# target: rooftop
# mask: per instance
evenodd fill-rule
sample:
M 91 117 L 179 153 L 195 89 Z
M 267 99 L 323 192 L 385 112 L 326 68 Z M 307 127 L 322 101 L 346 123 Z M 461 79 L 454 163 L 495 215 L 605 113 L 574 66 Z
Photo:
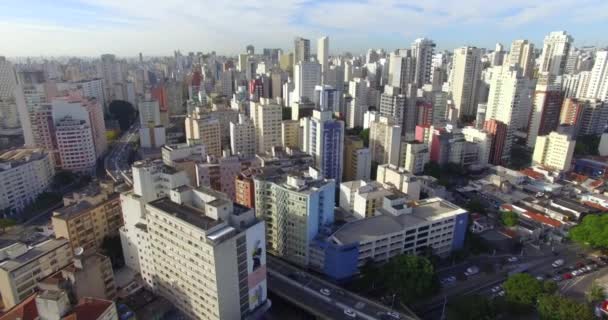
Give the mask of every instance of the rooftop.
M 0 315 L 0 320 L 35 320 L 39 319 L 39 316 L 35 300 L 37 295 L 36 292 L 28 297 L 20 303 L 16 305 L 7 312 L 1 316 Z
M 94 298 L 84 298 L 79 304 L 75 306 L 69 314 L 62 318 L 62 320 L 82 320 L 97 319 L 113 305 L 112 301 Z
M 21 148 L 19 149 L 13 149 L 0 153 L 0 172 L 7 169 L 16 167 L 29 162 L 38 160 L 42 159 L 48 155 L 43 149 L 37 148 Z
M 222 219 L 215 220 L 206 216 L 203 211 L 189 206 L 178 204 L 172 201 L 168 197 L 164 197 L 149 203 L 148 205 L 180 219 L 192 225 L 204 230 L 208 230 L 222 223 Z
M 68 240 L 62 238 L 57 239 L 51 239 L 43 242 L 32 247 L 25 253 L 13 259 L 7 259 L 0 263 L 0 269 L 10 272 L 20 268 L 24 265 L 42 256 L 63 246 L 69 246 Z
M 393 233 L 400 232 L 406 229 L 414 228 L 421 224 L 446 218 L 467 212 L 465 210 L 447 201 L 440 198 L 431 198 L 415 203 L 412 207 L 412 212 L 395 216 L 382 209 L 377 210 L 379 214 L 375 216 L 347 223 L 332 236 L 342 244 L 347 244 L 355 242 L 363 242 L 387 235 Z

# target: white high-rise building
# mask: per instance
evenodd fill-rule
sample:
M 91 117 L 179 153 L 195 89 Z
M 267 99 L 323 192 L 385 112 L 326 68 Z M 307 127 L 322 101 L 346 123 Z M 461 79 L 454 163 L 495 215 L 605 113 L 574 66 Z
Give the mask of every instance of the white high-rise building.
M 378 120 L 371 123 L 370 126 L 369 147 L 372 155 L 372 160 L 379 164 L 387 164 L 399 165 L 400 152 L 402 127 L 388 118 L 381 116 Z
M 428 144 L 422 142 L 416 141 L 410 141 L 406 142 L 402 141 L 401 148 L 402 148 L 401 153 L 403 158 L 400 162 L 403 168 L 409 172 L 413 174 L 422 174 L 424 170 L 424 166 L 430 161 L 430 154 Z
M 243 114 L 239 114 L 239 118 L 237 123 L 233 122 L 230 122 L 230 136 L 231 150 L 233 155 L 239 155 L 245 158 L 249 158 L 255 156 L 255 127 L 250 118 Z
M 370 84 L 368 80 L 364 80 L 360 78 L 356 78 L 349 82 L 349 94 L 352 99 L 348 107 L 346 117 L 346 123 L 348 128 L 363 127 L 364 121 L 364 114 L 368 109 L 368 97 L 370 90 Z
M 331 86 L 327 85 L 319 85 L 315 87 L 314 100 L 316 106 L 319 110 L 323 111 L 340 112 L 340 103 L 341 99 L 342 91 L 338 90 Z
M 319 37 L 317 44 L 317 59 L 318 61 L 321 65 L 321 71 L 323 83 L 325 83 L 325 75 L 328 67 L 329 61 L 329 54 L 328 56 L 329 48 L 329 37 L 325 36 L 324 36 L 320 38 Z
M 315 88 L 316 86 L 321 84 L 321 66 L 319 63 L 312 61 L 301 61 L 294 66 L 294 83 L 295 87 L 294 92 L 295 96 L 293 101 L 313 101 Z
M 539 72 L 547 72 L 552 75 L 563 75 L 566 65 L 569 51 L 573 41 L 573 38 L 564 31 L 551 32 L 551 33 L 545 37 L 543 48 L 540 60 Z
M 604 100 L 602 101 L 608 100 L 608 51 L 598 51 L 596 54 L 594 65 L 591 71 L 589 82 L 586 94 L 587 98 L 597 99 Z
M 512 42 L 510 51 L 507 60 L 507 65 L 515 65 L 519 66 L 522 70 L 522 75 L 531 79 L 534 68 L 534 45 L 527 40 L 516 40 Z
M 493 72 L 486 112 L 486 120 L 495 119 L 507 125 L 507 132 L 501 160 L 509 162 L 511 150 L 516 129 L 516 123 L 519 119 L 519 113 L 522 110 L 530 110 L 531 98 L 530 86 L 529 79 L 522 76 L 520 68 L 506 65 L 502 66 L 494 67 L 492 71 Z
M 208 155 L 212 155 L 219 158 L 222 154 L 221 131 L 220 121 L 218 119 L 207 114 L 202 114 L 194 112 L 188 115 L 185 120 L 186 138 L 188 145 L 198 144 L 202 144 L 204 145 Z
M 554 131 L 547 135 L 537 137 L 532 160 L 533 164 L 541 165 L 553 169 L 562 171 L 566 171 L 570 169 L 576 141 L 572 139 L 569 134 L 563 134 Z
M 401 125 L 404 123 L 405 110 L 406 106 L 406 96 L 400 93 L 400 88 L 390 86 L 386 85 L 384 91 L 380 97 L 380 102 L 379 111 L 380 115 L 389 118 L 394 122 Z
M 93 79 L 77 81 L 72 84 L 74 89 L 80 90 L 83 97 L 94 97 L 103 108 L 105 113 L 109 112 L 108 105 L 105 99 L 106 99 L 104 85 L 104 80 L 100 78 L 95 78 Z
M 413 58 L 411 50 L 407 49 L 402 49 L 395 53 L 391 53 L 389 59 L 389 69 L 388 84 L 391 86 L 400 88 L 404 91 L 409 83 L 410 84 L 414 81 L 415 71 L 414 56 Z
M 477 156 L 477 164 L 480 166 L 488 166 L 489 160 L 492 144 L 492 135 L 484 130 L 473 127 L 466 127 L 462 129 L 462 134 L 464 135 L 465 141 L 475 143 L 477 146 L 478 155 Z
M 415 63 L 414 70 L 414 82 L 418 88 L 422 87 L 425 84 L 430 83 L 431 77 L 432 64 L 432 60 L 434 52 L 435 44 L 432 40 L 424 38 L 419 38 L 414 41 L 411 46 L 412 54 Z
M 306 62 L 310 61 L 310 40 L 299 37 L 296 37 L 294 41 L 294 64 L 298 64 L 297 63 L 302 61 Z
M 334 209 L 336 186 L 335 181 L 322 179 L 317 171 L 311 168 L 308 174 L 297 173 L 288 173 L 272 170 L 266 171 L 254 177 L 256 214 L 259 219 L 267 221 L 267 250 L 276 255 L 297 264 L 304 266 L 309 265 L 309 246 L 313 240 L 324 226 L 331 225 L 334 221 Z
M 322 111 L 314 110 L 312 117 L 303 120 L 303 151 L 313 156 L 314 161 L 314 165 L 324 178 L 335 180 L 337 184 L 341 181 L 343 172 L 344 144 L 344 122 L 337 120 L 332 120 L 332 111 Z
M 477 93 L 478 81 L 480 80 L 482 67 L 481 58 L 481 50 L 475 47 L 463 47 L 454 50 L 453 62 L 450 76 L 451 82 L 450 86 L 452 93 L 453 102 L 459 118 L 466 117 L 474 117 L 476 114 L 477 100 L 478 95 Z
M 153 127 L 161 125 L 161 119 L 159 103 L 158 101 L 152 98 L 150 94 L 146 94 L 145 98 L 138 102 L 138 107 L 141 127 L 146 128 Z
M 11 63 L 4 57 L 0 55 L 0 129 L 18 129 L 20 126 L 19 110 L 18 109 L 16 96 L 17 84 L 17 80 L 15 71 Z
M 270 152 L 273 146 L 282 146 L 281 132 L 282 112 L 282 106 L 279 104 L 271 100 L 262 98 L 259 102 L 251 102 L 251 114 L 255 129 L 256 149 L 256 153 L 263 153 Z

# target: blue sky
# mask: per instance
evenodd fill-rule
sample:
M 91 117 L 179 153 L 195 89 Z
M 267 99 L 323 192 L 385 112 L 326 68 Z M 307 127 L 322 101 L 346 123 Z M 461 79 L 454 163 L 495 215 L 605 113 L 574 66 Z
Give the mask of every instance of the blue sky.
M 544 35 L 554 30 L 566 30 L 575 37 L 575 46 L 608 44 L 605 32 L 608 28 L 608 0 L 505 0 L 499 1 L 477 0 L 438 0 L 412 1 L 390 0 L 240 0 L 236 1 L 190 0 L 0 0 L 0 35 L 3 45 L 0 49 L 0 55 L 15 56 L 64 55 L 98 55 L 107 51 L 124 56 L 132 56 L 140 52 L 150 55 L 168 55 L 175 49 L 186 51 L 216 51 L 220 53 L 233 54 L 243 51 L 246 44 L 252 44 L 259 50 L 264 47 L 276 47 L 291 50 L 295 35 L 314 39 L 326 34 L 330 37 L 330 53 L 349 51 L 356 53 L 364 52 L 368 48 L 383 48 L 390 50 L 407 46 L 417 37 L 428 37 L 436 41 L 439 49 L 449 49 L 464 45 L 491 47 L 498 41 L 508 46 L 513 39 L 530 39 L 540 47 Z

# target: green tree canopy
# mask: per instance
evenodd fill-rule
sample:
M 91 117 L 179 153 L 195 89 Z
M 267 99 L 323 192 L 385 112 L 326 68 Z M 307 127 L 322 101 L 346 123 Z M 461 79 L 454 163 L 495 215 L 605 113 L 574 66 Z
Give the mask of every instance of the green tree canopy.
M 602 301 L 606 298 L 605 291 L 603 287 L 601 286 L 596 282 L 594 282 L 587 293 L 586 292 L 587 301 L 590 303 L 594 303 Z
M 584 304 L 578 303 L 570 299 L 554 295 L 541 295 L 538 299 L 538 303 L 537 310 L 541 320 L 590 320 L 595 319 L 594 315 L 590 307 Z
M 431 176 L 437 179 L 440 179 L 441 175 L 441 169 L 440 165 L 437 162 L 431 161 L 425 164 L 423 173 L 426 175 Z
M 13 226 L 16 225 L 16 221 L 12 219 L 0 219 L 0 229 L 3 233 L 5 230 L 5 229 Z
M 570 238 L 577 243 L 590 246 L 594 248 L 599 248 L 604 249 L 608 248 L 608 217 L 607 213 L 602 215 L 587 215 L 581 223 L 571 229 L 569 233 Z
M 395 294 L 403 301 L 407 303 L 432 295 L 438 287 L 433 266 L 429 260 L 423 257 L 411 255 L 400 255 L 390 260 L 382 269 L 382 276 L 387 289 L 391 294 Z
M 537 298 L 544 292 L 542 283 L 530 275 L 523 273 L 511 275 L 503 285 L 506 295 L 506 299 L 509 304 L 518 309 L 526 309 L 535 305 Z
M 512 227 L 516 225 L 518 221 L 519 217 L 518 216 L 515 212 L 510 211 L 506 211 L 501 213 L 501 221 L 504 225 L 508 227 Z
M 482 202 L 477 198 L 473 198 L 469 200 L 465 206 L 467 210 L 471 213 L 487 214 L 486 213 L 486 209 Z
M 451 300 L 447 306 L 447 319 L 452 320 L 491 320 L 496 319 L 498 311 L 494 302 L 485 297 L 478 295 L 464 295 Z
M 368 127 L 367 129 L 363 129 L 359 134 L 359 137 L 363 140 L 364 144 L 365 147 L 369 147 L 370 131 L 370 130 Z

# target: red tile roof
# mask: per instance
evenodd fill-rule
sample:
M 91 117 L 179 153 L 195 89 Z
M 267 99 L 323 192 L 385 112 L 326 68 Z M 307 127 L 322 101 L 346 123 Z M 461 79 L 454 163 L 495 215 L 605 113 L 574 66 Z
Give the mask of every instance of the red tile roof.
M 77 306 L 75 306 L 70 314 L 62 318 L 62 320 L 95 320 L 99 318 L 105 311 L 113 305 L 112 301 L 94 298 L 83 298 Z
M 583 201 L 582 203 L 587 206 L 604 211 L 608 211 L 608 208 L 605 207 L 593 202 L 587 201 Z
M 35 299 L 37 295 L 36 292 L 28 297 L 23 301 L 19 304 L 10 309 L 8 312 L 1 316 L 0 315 L 0 320 L 34 320 L 38 318 L 38 312 L 36 304 Z
M 555 219 L 551 218 L 539 213 L 533 212 L 529 210 L 522 214 L 523 215 L 534 221 L 557 228 L 561 227 L 563 224 L 559 221 Z
M 532 169 L 528 168 L 527 168 L 520 170 L 520 174 L 521 173 L 535 180 L 540 180 L 544 178 L 544 175 L 541 173 L 537 172 Z

